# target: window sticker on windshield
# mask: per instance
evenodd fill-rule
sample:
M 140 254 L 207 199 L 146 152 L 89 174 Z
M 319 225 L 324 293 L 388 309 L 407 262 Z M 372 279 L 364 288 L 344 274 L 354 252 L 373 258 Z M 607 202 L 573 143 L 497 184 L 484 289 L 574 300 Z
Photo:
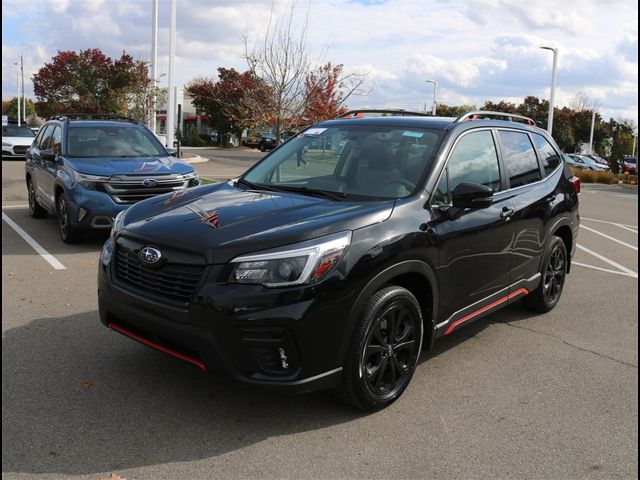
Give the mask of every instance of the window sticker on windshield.
M 327 129 L 325 128 L 311 128 L 307 130 L 302 133 L 306 136 L 317 136 L 319 135 Z
M 407 131 L 403 132 L 402 136 L 406 136 L 415 138 L 419 138 L 423 136 L 424 134 L 425 133 L 410 131 Z

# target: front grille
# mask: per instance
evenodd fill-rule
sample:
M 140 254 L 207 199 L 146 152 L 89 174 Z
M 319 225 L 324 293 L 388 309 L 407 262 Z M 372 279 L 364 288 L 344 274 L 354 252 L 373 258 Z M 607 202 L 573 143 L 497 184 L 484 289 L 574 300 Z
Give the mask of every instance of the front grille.
M 14 154 L 19 155 L 25 155 L 29 147 L 27 146 L 14 146 L 13 148 Z
M 137 288 L 161 297 L 188 303 L 197 288 L 204 270 L 204 266 L 182 265 L 172 264 L 164 265 L 158 268 L 150 268 L 143 266 L 136 254 L 118 245 L 115 267 L 115 274 L 122 281 Z
M 189 180 L 178 174 L 179 175 L 160 175 L 152 176 L 130 175 L 123 175 L 111 177 L 104 185 L 105 190 L 117 204 L 130 204 L 159 195 L 183 189 L 188 186 Z M 153 186 L 146 186 L 145 181 L 147 184 L 155 182 Z

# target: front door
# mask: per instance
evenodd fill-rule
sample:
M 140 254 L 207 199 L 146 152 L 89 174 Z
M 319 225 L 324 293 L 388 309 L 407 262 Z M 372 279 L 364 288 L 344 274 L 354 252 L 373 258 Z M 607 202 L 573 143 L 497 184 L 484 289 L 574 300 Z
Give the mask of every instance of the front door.
M 440 179 L 431 205 L 437 218 L 435 228 L 440 255 L 440 265 L 437 272 L 440 296 L 438 319 L 438 335 L 450 333 L 459 326 L 481 316 L 481 314 L 508 300 L 511 264 L 511 253 L 515 230 L 510 218 L 515 205 L 507 192 L 501 193 L 505 184 L 499 162 L 492 130 L 486 129 L 472 131 L 461 136 L 453 147 L 446 166 Z M 456 211 L 451 207 L 451 192 L 461 182 L 481 184 L 492 188 L 495 192 L 492 204 L 486 208 L 469 209 L 451 214 Z

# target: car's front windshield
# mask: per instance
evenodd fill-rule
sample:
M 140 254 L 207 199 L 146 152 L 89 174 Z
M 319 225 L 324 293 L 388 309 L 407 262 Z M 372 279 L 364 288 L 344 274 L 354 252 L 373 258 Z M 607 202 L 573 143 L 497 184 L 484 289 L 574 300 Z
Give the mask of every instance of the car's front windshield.
M 70 157 L 148 157 L 167 156 L 166 152 L 158 140 L 147 130 L 141 126 L 121 125 L 91 125 L 87 126 L 71 126 L 68 130 L 67 152 Z
M 2 137 L 27 137 L 31 138 L 36 137 L 34 133 L 30 128 L 26 126 L 9 125 L 2 127 Z
M 244 181 L 261 188 L 278 190 L 295 189 L 308 192 L 318 191 L 333 192 L 348 196 L 380 198 L 399 198 L 409 195 L 414 191 L 426 168 L 431 162 L 441 135 L 441 131 L 418 128 L 381 125 L 350 124 L 311 128 L 285 143 L 253 168 L 243 177 Z
M 632 157 L 628 157 L 623 160 L 627 163 L 634 164 L 638 163 L 637 162 L 637 158 Z

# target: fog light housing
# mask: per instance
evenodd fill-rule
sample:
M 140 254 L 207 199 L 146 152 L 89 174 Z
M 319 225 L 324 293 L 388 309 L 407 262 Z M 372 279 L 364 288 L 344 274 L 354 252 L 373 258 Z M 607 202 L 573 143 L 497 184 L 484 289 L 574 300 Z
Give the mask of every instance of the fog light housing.
M 79 210 L 78 217 L 78 221 L 81 222 L 85 217 L 87 213 L 87 212 L 84 208 L 80 208 Z

